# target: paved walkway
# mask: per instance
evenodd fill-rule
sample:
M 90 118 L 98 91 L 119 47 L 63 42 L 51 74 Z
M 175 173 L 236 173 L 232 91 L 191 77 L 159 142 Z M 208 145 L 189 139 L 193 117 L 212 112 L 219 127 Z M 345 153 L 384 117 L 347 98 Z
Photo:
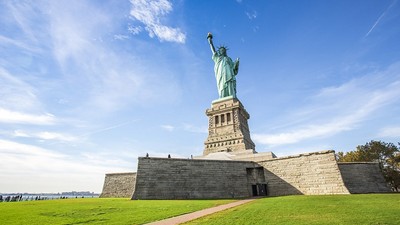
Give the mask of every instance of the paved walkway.
M 147 225 L 172 225 L 179 224 L 193 220 L 201 217 L 221 211 L 234 207 L 253 201 L 255 198 L 251 199 L 249 199 L 241 200 L 227 204 L 221 205 L 215 207 L 209 208 L 194 212 L 174 217 L 163 220 L 150 223 Z

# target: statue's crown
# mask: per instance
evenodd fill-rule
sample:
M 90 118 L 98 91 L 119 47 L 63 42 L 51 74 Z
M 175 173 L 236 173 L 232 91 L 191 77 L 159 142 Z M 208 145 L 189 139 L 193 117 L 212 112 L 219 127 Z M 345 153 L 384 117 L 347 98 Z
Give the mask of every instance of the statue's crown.
M 218 47 L 218 50 L 222 48 L 226 50 L 228 50 L 228 47 L 224 45 L 222 45 Z

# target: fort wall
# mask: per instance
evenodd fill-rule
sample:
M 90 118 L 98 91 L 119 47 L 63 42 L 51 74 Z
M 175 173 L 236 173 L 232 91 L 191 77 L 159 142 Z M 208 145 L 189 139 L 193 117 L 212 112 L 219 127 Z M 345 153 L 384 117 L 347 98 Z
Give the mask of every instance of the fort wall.
M 336 194 L 350 194 L 343 181 L 339 168 L 335 159 L 334 151 L 323 151 L 321 152 L 309 153 L 292 156 L 278 158 L 257 162 L 264 167 L 264 174 L 267 182 L 268 196 L 294 195 L 297 194 L 313 195 Z
M 100 196 L 98 197 L 103 198 L 111 197 L 116 198 L 131 198 L 132 195 L 134 191 L 136 180 L 136 173 L 110 173 L 105 175 L 105 179 L 102 192 Z
M 251 189 L 247 176 L 247 168 L 254 168 L 259 166 L 252 162 L 224 160 L 202 160 L 182 159 L 160 158 L 149 158 L 141 157 L 138 161 L 138 167 L 135 191 L 131 199 L 204 199 L 227 198 L 242 198 L 252 196 Z
M 106 174 L 103 191 L 100 197 L 130 197 L 134 199 L 205 199 L 228 198 L 244 198 L 256 195 L 278 196 L 287 195 L 316 195 L 362 193 L 378 193 L 391 191 L 386 184 L 378 163 L 336 163 L 335 151 L 323 151 L 277 158 L 264 159 L 267 157 L 261 154 L 250 161 L 224 160 L 192 159 L 157 158 L 141 157 L 138 161 L 138 173 L 122 173 Z
M 384 178 L 378 163 L 364 162 L 352 162 L 348 163 L 338 163 L 339 168 L 345 184 L 350 193 L 375 193 L 390 192 L 390 188 L 387 185 Z

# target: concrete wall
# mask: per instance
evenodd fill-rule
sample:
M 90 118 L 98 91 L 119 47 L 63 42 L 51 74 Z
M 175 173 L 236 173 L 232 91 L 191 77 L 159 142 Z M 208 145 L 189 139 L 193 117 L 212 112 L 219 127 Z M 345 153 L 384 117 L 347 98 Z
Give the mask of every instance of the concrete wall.
M 136 173 L 111 173 L 105 175 L 105 179 L 102 192 L 100 196 L 100 197 L 104 197 L 125 198 L 130 198 L 132 195 L 134 191 L 136 179 Z
M 334 151 L 324 151 L 322 152 L 309 153 L 267 160 L 257 162 L 266 169 L 264 169 L 265 178 L 267 182 L 268 196 L 294 195 L 297 194 L 313 195 L 330 194 L 349 194 L 349 192 L 345 186 L 343 181 L 335 158 Z
M 350 193 L 374 193 L 391 192 L 385 181 L 382 173 L 379 167 L 379 163 L 372 163 L 362 162 L 356 163 L 338 163 L 339 168 L 345 184 Z
M 223 198 L 240 198 L 252 196 L 251 186 L 248 182 L 246 168 L 252 168 L 257 167 L 257 164 L 250 162 L 219 160 L 212 160 L 153 158 L 139 158 L 135 191 L 131 199 L 200 199 Z

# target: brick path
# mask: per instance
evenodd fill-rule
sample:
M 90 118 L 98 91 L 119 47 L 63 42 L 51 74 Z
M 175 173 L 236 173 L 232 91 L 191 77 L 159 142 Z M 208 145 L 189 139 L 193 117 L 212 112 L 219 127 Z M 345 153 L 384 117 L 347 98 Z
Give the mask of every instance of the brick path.
M 247 203 L 252 201 L 255 200 L 254 198 L 252 199 L 247 199 L 234 202 L 227 204 L 221 205 L 214 207 L 182 215 L 166 219 L 159 221 L 148 223 L 148 225 L 171 225 L 180 224 L 186 222 L 217 212 L 221 211 Z

